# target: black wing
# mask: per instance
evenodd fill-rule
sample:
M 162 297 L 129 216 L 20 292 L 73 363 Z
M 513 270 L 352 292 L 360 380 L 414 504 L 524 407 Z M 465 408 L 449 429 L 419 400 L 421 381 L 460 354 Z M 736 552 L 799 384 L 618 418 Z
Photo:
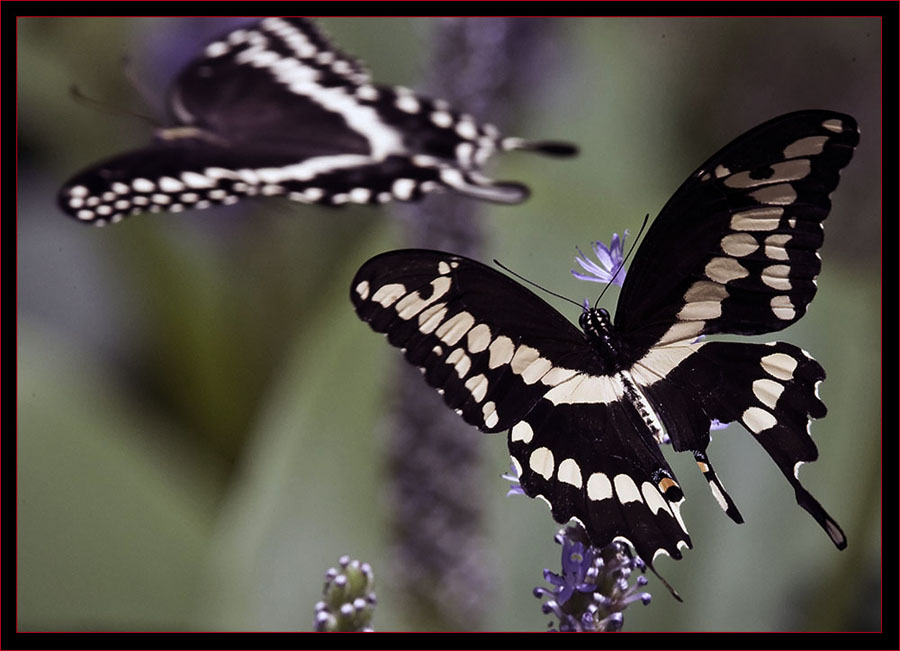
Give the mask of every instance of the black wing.
M 281 195 L 296 201 L 332 205 L 416 200 L 429 192 L 449 189 L 475 198 L 513 204 L 527 198 L 527 187 L 517 183 L 496 183 L 478 172 L 495 151 L 524 148 L 557 155 L 574 153 L 574 146 L 534 143 L 503 137 L 493 125 L 476 123 L 472 117 L 452 110 L 445 102 L 422 97 L 404 88 L 373 85 L 362 65 L 333 46 L 311 21 L 301 18 L 268 18 L 244 28 L 238 29 L 209 44 L 202 55 L 180 73 L 169 95 L 169 109 L 174 127 L 158 131 L 154 145 L 94 165 L 67 182 L 58 196 L 62 210 L 86 223 L 107 223 L 155 206 L 188 205 L 195 208 L 253 195 Z M 187 190 L 189 201 L 179 196 Z
M 796 470 L 801 463 L 814 460 L 818 452 L 807 430 L 810 420 L 825 415 L 825 407 L 816 395 L 816 385 L 825 377 L 822 368 L 803 351 L 787 344 L 777 344 L 775 349 L 763 345 L 695 341 L 700 335 L 719 333 L 758 334 L 782 329 L 800 318 L 813 298 L 821 262 L 818 252 L 823 240 L 823 222 L 830 209 L 829 193 L 838 185 L 840 170 L 848 163 L 859 137 L 856 121 L 849 116 L 827 111 L 805 111 L 780 116 L 751 130 L 718 152 L 683 184 L 658 215 L 637 252 L 622 289 L 615 318 L 617 331 L 631 353 L 633 377 L 660 413 L 676 450 L 692 450 L 703 455 L 709 442 L 709 420 L 740 421 L 764 447 L 795 488 L 798 502 L 813 515 L 839 548 L 847 543 L 837 524 L 799 483 Z M 708 459 L 697 457 L 716 498 L 734 518 L 737 510 L 708 466 Z
M 828 111 L 803 111 L 777 117 L 749 131 L 719 151 L 684 182 L 655 219 L 634 257 L 620 295 L 615 318 L 616 327 L 638 354 L 664 343 L 693 340 L 700 334 L 757 334 L 779 330 L 800 319 L 814 295 L 821 262 L 817 252 L 823 241 L 823 222 L 831 207 L 829 195 L 837 186 L 841 169 L 848 164 L 860 136 L 853 117 Z
M 624 399 L 621 381 L 603 372 L 603 365 L 581 332 L 552 307 L 523 286 L 491 268 L 462 257 L 435 251 L 410 250 L 385 253 L 365 262 L 351 284 L 351 299 L 360 317 L 376 331 L 385 334 L 391 344 L 402 349 L 408 361 L 421 369 L 425 378 L 467 422 L 488 433 L 509 429 L 509 448 L 515 465 L 519 468 L 521 485 L 528 496 L 546 498 L 558 523 L 574 518 L 582 521 L 594 545 L 605 545 L 615 538 L 626 538 L 648 562 L 662 551 L 680 559 L 680 548 L 691 543 L 678 512 L 683 496 L 665 459 L 635 410 Z

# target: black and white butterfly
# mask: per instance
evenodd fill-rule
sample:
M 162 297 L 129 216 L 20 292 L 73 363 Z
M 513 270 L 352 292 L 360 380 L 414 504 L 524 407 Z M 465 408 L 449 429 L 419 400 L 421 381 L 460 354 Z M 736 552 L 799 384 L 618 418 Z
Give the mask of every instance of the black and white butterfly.
M 475 261 L 440 251 L 412 250 L 386 252 L 365 262 L 352 282 L 351 299 L 361 319 L 399 348 L 465 421 L 488 433 L 509 430 L 508 446 L 525 494 L 546 499 L 557 522 L 579 519 L 597 547 L 624 538 L 650 564 L 661 552 L 678 559 L 691 542 L 679 510 L 685 496 L 658 445 L 668 437 L 676 451 L 691 451 L 716 500 L 733 520 L 742 522 L 738 509 L 718 478 L 707 454 L 711 421 L 740 422 L 770 455 L 793 487 L 798 503 L 813 516 L 838 548 L 846 547 L 845 533 L 798 480 L 799 465 L 817 459 L 817 449 L 807 430 L 811 420 L 827 413 L 816 392 L 825 375 L 823 368 L 802 349 L 787 343 L 718 342 L 700 336 L 722 333 L 753 335 L 782 330 L 802 317 L 815 293 L 825 217 L 842 168 L 848 164 L 860 135 L 851 116 L 819 110 L 785 114 L 754 128 L 718 152 L 685 181 L 653 222 L 626 275 L 613 321 L 606 310 L 585 307 L 577 327 L 531 291 L 500 272 Z
M 143 212 L 178 211 L 235 203 L 245 196 L 282 196 L 298 202 L 330 205 L 365 204 L 418 200 L 426 193 L 448 189 L 470 197 L 501 203 L 519 203 L 529 196 L 527 187 L 519 183 L 490 181 L 479 170 L 496 151 L 523 149 L 561 157 L 575 154 L 575 146 L 565 143 L 528 141 L 503 135 L 491 124 L 478 124 L 472 116 L 452 109 L 445 101 L 423 97 L 405 88 L 374 85 L 362 65 L 333 46 L 312 21 L 302 18 L 267 18 L 213 42 L 176 79 L 168 99 L 171 127 L 158 130 L 153 144 L 93 165 L 68 181 L 59 193 L 59 204 L 66 213 L 85 223 L 104 224 Z

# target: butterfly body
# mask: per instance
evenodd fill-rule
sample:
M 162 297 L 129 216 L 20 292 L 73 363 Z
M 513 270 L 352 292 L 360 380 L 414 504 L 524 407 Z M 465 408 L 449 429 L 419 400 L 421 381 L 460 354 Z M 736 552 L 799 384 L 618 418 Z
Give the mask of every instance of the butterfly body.
M 472 116 L 452 109 L 447 102 L 418 95 L 409 89 L 374 84 L 360 63 L 336 49 L 309 19 L 297 18 L 268 18 L 234 31 L 207 45 L 202 55 L 180 72 L 168 96 L 169 127 L 158 130 L 151 145 L 95 164 L 65 183 L 58 198 L 61 209 L 82 222 L 101 225 L 143 212 L 177 211 L 234 203 L 248 196 L 281 196 L 296 202 L 328 205 L 369 204 L 416 200 L 431 192 L 447 190 L 490 202 L 517 203 L 528 197 L 528 189 L 520 183 L 494 182 L 480 173 L 483 166 L 497 151 L 528 149 L 559 156 L 575 154 L 575 148 L 565 143 L 535 143 L 502 136 L 493 125 L 478 123 Z
M 827 412 L 817 393 L 825 371 L 806 351 L 786 342 L 752 343 L 709 339 L 714 334 L 760 334 L 780 330 L 800 319 L 815 294 L 824 219 L 830 210 L 829 196 L 860 137 L 853 117 L 829 111 L 803 111 L 777 117 L 744 134 L 708 160 L 679 188 L 651 225 L 625 277 L 613 320 L 605 309 L 584 308 L 579 316 L 580 329 L 528 289 L 503 274 L 476 261 L 441 251 L 411 250 L 386 252 L 365 262 L 351 284 L 351 299 L 359 316 L 404 354 L 466 422 L 486 432 L 507 431 L 510 455 L 525 494 L 546 500 L 556 521 L 579 520 L 596 546 L 626 539 L 648 563 L 662 553 L 677 558 L 692 544 L 680 512 L 685 495 L 659 447 L 668 441 L 676 452 L 690 451 L 718 506 L 738 524 L 744 520 L 714 469 L 708 454 L 711 422 L 740 422 L 773 460 L 793 487 L 797 503 L 812 515 L 839 549 L 847 546 L 843 531 L 799 481 L 799 467 L 819 455 L 807 427 Z

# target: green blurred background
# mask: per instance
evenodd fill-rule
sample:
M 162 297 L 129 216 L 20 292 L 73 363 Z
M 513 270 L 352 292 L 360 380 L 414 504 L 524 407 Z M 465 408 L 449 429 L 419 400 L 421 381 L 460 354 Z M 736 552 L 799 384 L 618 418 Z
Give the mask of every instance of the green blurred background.
M 356 318 L 348 300 L 349 282 L 357 267 L 372 254 L 408 244 L 389 208 L 328 210 L 274 200 L 175 215 L 143 215 L 100 230 L 67 220 L 54 203 L 65 178 L 89 163 L 149 140 L 150 127 L 134 118 L 107 115 L 71 101 L 70 84 L 105 102 L 151 113 L 124 75 L 122 56 L 130 57 L 138 80 L 159 99 L 172 76 L 205 42 L 240 21 L 160 18 L 128 19 L 31 18 L 18 20 L 19 175 L 18 252 L 18 622 L 21 630 L 310 629 L 325 570 L 344 552 L 374 565 L 379 602 L 373 625 L 379 630 L 420 628 L 391 585 L 386 517 L 384 408 L 398 355 Z M 689 498 L 682 512 L 696 546 L 679 562 L 661 559 L 656 567 L 685 597 L 679 605 L 652 576 L 653 604 L 626 611 L 625 630 L 872 630 L 880 627 L 880 33 L 879 19 L 612 19 L 559 20 L 552 76 L 543 75 L 537 101 L 518 107 L 514 123 L 497 125 L 510 135 L 577 140 L 583 155 L 568 162 L 512 153 L 493 162 L 492 175 L 530 184 L 533 198 L 519 207 L 485 207 L 486 254 L 571 297 L 596 296 L 596 289 L 570 277 L 575 248 L 640 225 L 706 157 L 748 128 L 781 113 L 810 107 L 850 112 L 860 122 L 862 141 L 834 196 L 817 297 L 805 319 L 776 336 L 809 350 L 829 372 L 820 392 L 830 413 L 811 427 L 822 458 L 803 469 L 803 481 L 847 531 L 850 547 L 838 553 L 812 519 L 795 504 L 789 484 L 753 439 L 737 425 L 715 435 L 710 454 L 747 522 L 738 527 L 722 514 L 690 459 L 667 454 Z M 559 549 L 545 505 L 531 499 L 505 497 L 508 458 L 503 436 L 484 437 L 483 487 L 490 586 L 483 629 L 544 630 L 547 620 L 531 593 L 544 567 L 559 570 Z M 343 49 L 365 59 L 380 83 L 420 85 L 433 19 L 331 19 L 321 21 Z

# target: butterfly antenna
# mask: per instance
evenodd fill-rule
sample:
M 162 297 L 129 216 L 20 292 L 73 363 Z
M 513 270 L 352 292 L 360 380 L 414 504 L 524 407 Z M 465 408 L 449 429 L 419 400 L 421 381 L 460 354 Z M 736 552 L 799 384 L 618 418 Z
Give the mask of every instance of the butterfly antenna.
M 113 115 L 121 115 L 138 118 L 148 123 L 156 129 L 162 128 L 158 121 L 149 116 L 127 109 L 112 105 L 106 102 L 92 98 L 83 93 L 74 83 L 70 88 L 70 94 L 75 101 L 105 113 Z
M 647 224 L 649 217 L 649 212 L 644 218 L 640 229 L 637 235 L 633 241 L 627 253 L 611 278 L 598 297 L 594 305 L 594 309 L 598 305 L 600 300 L 612 284 L 613 281 L 618 275 L 633 252 Z
M 508 273 L 525 282 L 549 294 L 567 301 L 574 304 L 583 309 L 583 305 L 567 297 L 552 291 L 524 277 L 503 264 L 496 259 L 493 259 L 493 262 Z

